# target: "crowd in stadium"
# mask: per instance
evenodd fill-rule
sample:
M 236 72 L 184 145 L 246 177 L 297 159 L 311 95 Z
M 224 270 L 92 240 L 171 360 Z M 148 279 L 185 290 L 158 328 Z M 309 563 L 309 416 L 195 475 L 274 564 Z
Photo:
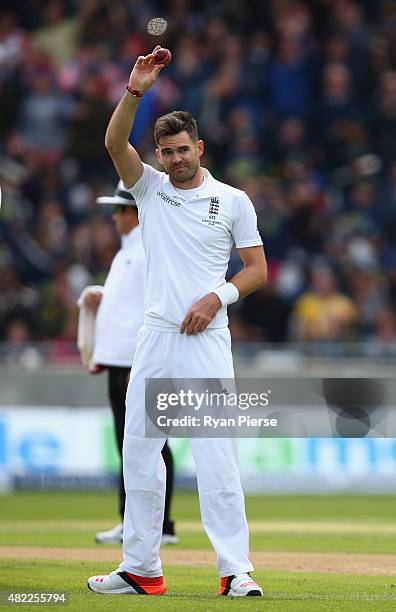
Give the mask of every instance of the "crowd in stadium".
M 385 0 L 320 0 L 316 3 L 299 0 L 242 1 L 146 0 L 56 0 L 23 2 L 23 0 L 3 1 L 0 17 L 0 182 L 4 196 L 0 219 L 0 337 L 17 355 L 19 347 L 38 341 L 51 341 L 51 359 L 62 359 L 75 344 L 78 295 L 87 284 L 102 283 L 118 245 L 110 214 L 97 207 L 95 197 L 113 192 L 117 179 L 104 145 L 104 135 L 111 112 L 124 91 L 135 58 L 159 44 L 170 48 L 174 59 L 142 101 L 132 141 L 145 161 L 155 164 L 152 128 L 157 116 L 176 109 L 190 110 L 196 117 L 206 148 L 203 164 L 215 177 L 246 191 L 255 205 L 269 266 L 268 286 L 229 309 L 234 341 L 309 342 L 323 346 L 358 342 L 372 354 L 396 354 L 396 3 Z M 163 37 L 148 36 L 145 25 L 153 15 L 166 17 L 169 26 Z M 240 259 L 232 259 L 229 274 L 235 273 Z

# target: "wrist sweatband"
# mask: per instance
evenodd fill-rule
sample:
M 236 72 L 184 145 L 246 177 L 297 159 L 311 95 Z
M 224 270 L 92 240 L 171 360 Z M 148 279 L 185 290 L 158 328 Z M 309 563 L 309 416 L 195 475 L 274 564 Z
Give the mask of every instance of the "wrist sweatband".
M 219 298 L 223 307 L 238 301 L 239 297 L 239 292 L 236 286 L 232 283 L 228 282 L 213 291 Z

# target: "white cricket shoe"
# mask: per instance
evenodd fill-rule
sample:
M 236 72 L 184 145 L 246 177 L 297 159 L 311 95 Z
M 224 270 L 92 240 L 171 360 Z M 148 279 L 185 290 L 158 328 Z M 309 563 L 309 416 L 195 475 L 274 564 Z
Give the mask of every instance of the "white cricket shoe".
M 173 534 L 164 533 L 162 534 L 161 545 L 164 546 L 171 545 L 175 545 L 179 543 L 179 539 L 177 535 Z
M 91 591 L 102 594 L 152 595 L 163 595 L 166 591 L 166 587 L 163 576 L 152 578 L 138 576 L 128 572 L 116 570 L 107 575 L 100 575 L 90 577 L 87 582 L 87 586 Z
M 112 529 L 107 531 L 98 532 L 95 537 L 95 541 L 100 544 L 119 544 L 123 542 L 123 524 L 121 523 Z M 179 543 L 179 539 L 177 535 L 170 533 L 162 533 L 161 545 L 175 545 Z
M 218 593 L 220 595 L 232 597 L 249 596 L 263 596 L 263 592 L 261 588 L 251 577 L 249 573 L 242 573 L 240 574 L 221 578 L 220 589 Z
M 122 543 L 123 539 L 123 524 L 121 523 L 112 529 L 107 531 L 98 532 L 95 537 L 95 541 L 100 544 L 118 544 Z

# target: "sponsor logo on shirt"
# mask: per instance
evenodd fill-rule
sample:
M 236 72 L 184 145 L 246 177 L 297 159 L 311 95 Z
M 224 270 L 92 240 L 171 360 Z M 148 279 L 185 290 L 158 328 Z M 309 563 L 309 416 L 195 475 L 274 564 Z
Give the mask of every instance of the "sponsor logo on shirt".
M 164 193 L 164 192 L 160 190 L 158 191 L 157 192 L 157 196 L 158 196 L 166 203 L 176 207 L 180 207 L 181 206 L 181 202 L 176 201 L 171 198 Z

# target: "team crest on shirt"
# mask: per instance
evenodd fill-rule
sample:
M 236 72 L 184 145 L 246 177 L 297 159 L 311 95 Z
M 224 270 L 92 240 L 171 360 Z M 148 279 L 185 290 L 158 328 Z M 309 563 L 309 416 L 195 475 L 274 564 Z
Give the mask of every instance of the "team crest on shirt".
M 217 215 L 219 210 L 219 198 L 215 197 L 213 197 L 210 199 L 209 210 L 209 215 Z
M 208 217 L 206 218 L 201 219 L 201 221 L 210 225 L 221 225 L 221 222 L 217 221 L 216 217 L 219 211 L 219 198 L 217 197 L 211 197 L 210 200 L 208 212 Z

